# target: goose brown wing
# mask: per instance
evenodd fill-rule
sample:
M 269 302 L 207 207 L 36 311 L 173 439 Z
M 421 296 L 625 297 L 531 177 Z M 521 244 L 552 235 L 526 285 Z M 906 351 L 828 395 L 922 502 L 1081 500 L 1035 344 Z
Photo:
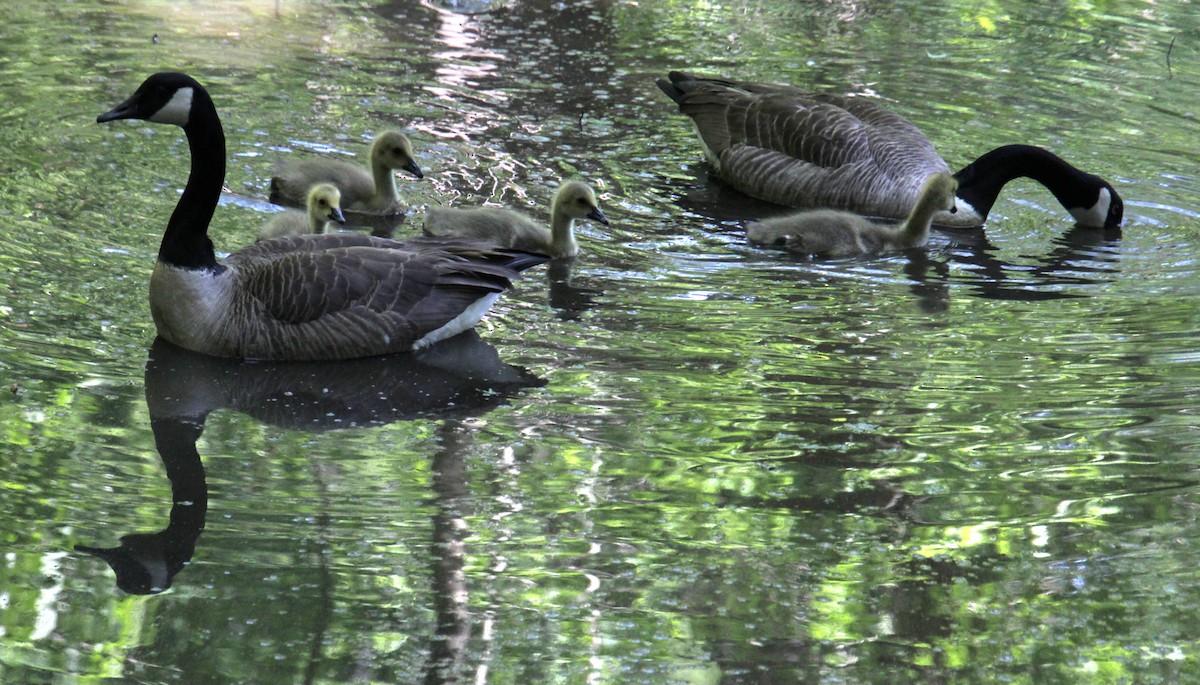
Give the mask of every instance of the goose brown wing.
M 670 82 L 660 81 L 659 85 L 695 123 L 698 132 L 722 178 L 745 193 L 780 204 L 803 207 L 828 206 L 887 216 L 905 216 L 923 180 L 931 172 L 949 170 L 928 139 L 910 122 L 865 98 L 804 93 L 793 87 L 694 78 L 673 71 Z
M 520 270 L 545 260 L 543 256 L 495 249 L 488 245 L 472 241 L 420 238 L 396 241 L 351 234 L 296 236 L 257 243 L 231 257 L 226 263 L 239 271 L 243 294 L 270 324 L 287 324 L 286 328 L 342 327 L 364 334 L 372 329 L 391 338 L 412 342 L 448 323 L 482 297 L 505 290 Z

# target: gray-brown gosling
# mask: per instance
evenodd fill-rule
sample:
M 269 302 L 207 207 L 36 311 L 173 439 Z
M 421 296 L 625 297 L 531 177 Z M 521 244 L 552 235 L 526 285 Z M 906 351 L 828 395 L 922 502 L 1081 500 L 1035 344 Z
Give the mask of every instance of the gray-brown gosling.
M 562 183 L 551 204 L 549 230 L 545 225 L 517 212 L 508 209 L 487 207 L 465 209 L 455 208 L 433 208 L 427 212 L 424 223 L 424 234 L 432 236 L 454 236 L 478 239 L 504 247 L 546 254 L 552 257 L 572 257 L 578 254 L 579 246 L 574 233 L 574 222 L 578 219 L 589 219 L 608 225 L 608 219 L 599 208 L 595 192 L 589 185 L 580 181 L 573 180 Z
M 415 161 L 411 143 L 406 135 L 398 131 L 390 130 L 378 134 L 371 145 L 369 153 L 369 169 L 345 161 L 330 159 L 292 160 L 279 165 L 271 182 L 270 198 L 273 203 L 302 205 L 311 186 L 320 183 L 330 183 L 338 188 L 342 196 L 342 207 L 347 211 L 366 214 L 387 215 L 402 213 L 405 208 L 400 199 L 395 181 L 394 170 L 405 170 L 420 180 L 424 175 Z
M 309 190 L 305 211 L 295 210 L 286 210 L 275 215 L 260 229 L 257 240 L 263 240 L 288 235 L 318 234 L 325 233 L 330 222 L 345 224 L 345 218 L 340 208 L 340 192 L 334 185 L 322 183 L 314 186 Z
M 917 201 L 906 220 L 896 225 L 878 223 L 853 213 L 840 210 L 810 210 L 751 223 L 747 228 L 747 237 L 751 243 L 773 247 L 781 247 L 795 253 L 835 258 L 905 249 L 924 246 L 928 239 L 930 227 L 935 214 L 941 211 L 954 211 L 957 181 L 948 173 L 935 173 L 928 176 L 921 188 Z

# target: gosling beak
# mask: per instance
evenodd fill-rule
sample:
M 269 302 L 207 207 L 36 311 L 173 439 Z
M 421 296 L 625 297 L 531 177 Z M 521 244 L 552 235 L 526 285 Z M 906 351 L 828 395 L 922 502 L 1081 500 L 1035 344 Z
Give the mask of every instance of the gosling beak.
M 345 217 L 342 211 L 339 207 L 331 207 L 327 220 L 333 221 L 344 225 L 346 222 Z
M 412 174 L 416 179 L 423 179 L 423 173 L 415 161 L 410 160 L 407 164 L 402 167 L 402 170 L 406 171 Z
M 585 216 L 589 219 L 596 221 L 604 225 L 609 225 L 609 221 L 602 211 L 597 207 L 593 207 Z

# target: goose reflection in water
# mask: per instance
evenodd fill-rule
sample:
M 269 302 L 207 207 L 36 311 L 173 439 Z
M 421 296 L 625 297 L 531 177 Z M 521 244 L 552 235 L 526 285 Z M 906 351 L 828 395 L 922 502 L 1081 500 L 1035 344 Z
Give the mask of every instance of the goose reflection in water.
M 545 381 L 524 369 L 501 362 L 497 351 L 471 330 L 417 353 L 338 362 L 306 363 L 248 363 L 196 354 L 157 339 L 151 348 L 145 374 L 145 390 L 154 439 L 172 488 L 172 504 L 168 527 L 156 533 L 135 533 L 123 536 L 119 547 L 107 548 L 77 545 L 76 550 L 102 558 L 115 571 L 118 588 L 132 594 L 151 594 L 165 591 L 191 558 L 204 525 L 208 499 L 204 468 L 196 446 L 209 413 L 228 407 L 277 427 L 315 432 L 356 427 L 375 426 L 413 418 L 458 419 L 482 415 L 523 389 L 545 385 Z

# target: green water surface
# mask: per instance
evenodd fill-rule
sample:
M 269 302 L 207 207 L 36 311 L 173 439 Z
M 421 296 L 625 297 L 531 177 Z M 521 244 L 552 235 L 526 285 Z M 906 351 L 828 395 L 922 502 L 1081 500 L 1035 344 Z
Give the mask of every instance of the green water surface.
M 1200 14 L 1190 2 L 853 2 L 597 0 L 487 2 L 85 1 L 10 5 L 0 31 L 0 683 L 748 683 L 1200 683 L 1200 421 L 1199 176 Z M 150 73 L 184 69 L 208 86 L 227 128 L 229 190 L 210 230 L 221 253 L 248 243 L 274 208 L 263 201 L 275 161 L 318 154 L 362 158 L 374 131 L 399 126 L 412 136 L 426 179 L 399 181 L 413 210 L 396 235 L 412 234 L 426 206 L 488 202 L 542 214 L 561 177 L 579 176 L 595 184 L 612 225 L 582 224 L 583 254 L 571 269 L 529 271 L 464 344 L 432 355 L 340 365 L 237 365 L 157 348 L 145 293 L 162 229 L 188 174 L 187 147 L 179 129 L 136 122 L 93 123 Z M 671 69 L 876 95 L 921 126 L 954 168 L 1003 143 L 1040 144 L 1115 184 L 1127 205 L 1121 234 L 1076 229 L 1046 190 L 1023 180 L 1006 188 L 984 231 L 935 235 L 925 253 L 811 263 L 745 245 L 744 222 L 777 211 L 709 180 L 691 125 L 652 83 Z M 123 551 L 112 567 L 76 546 Z

